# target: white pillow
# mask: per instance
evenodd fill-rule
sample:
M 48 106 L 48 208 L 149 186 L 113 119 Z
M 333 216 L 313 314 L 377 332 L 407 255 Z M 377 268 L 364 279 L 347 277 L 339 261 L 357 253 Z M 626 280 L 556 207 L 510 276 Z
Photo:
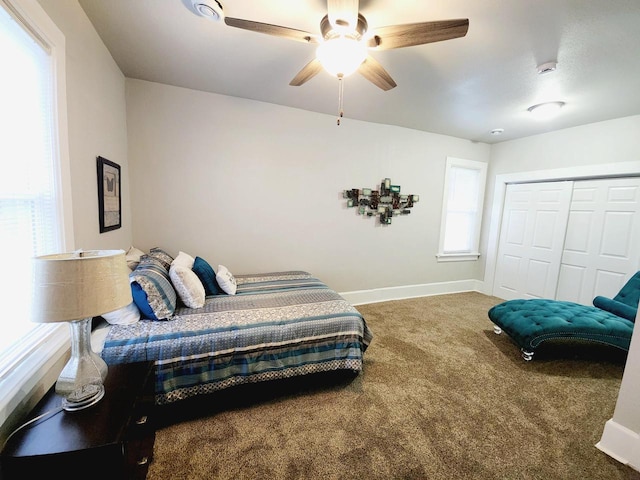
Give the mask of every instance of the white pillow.
M 226 267 L 222 265 L 218 265 L 218 270 L 216 274 L 216 280 L 217 282 L 224 292 L 230 295 L 235 295 L 237 290 L 237 283 L 235 277 L 229 271 Z
M 128 305 L 120 309 L 107 313 L 101 315 L 109 324 L 120 325 L 127 325 L 135 323 L 140 320 L 140 312 L 137 306 L 133 302 Z
M 172 264 L 169 271 L 170 278 L 178 295 L 184 304 L 190 308 L 199 308 L 203 306 L 205 302 L 205 290 L 203 284 L 194 272 L 190 269 L 178 264 Z
M 126 260 L 127 264 L 131 271 L 135 270 L 140 261 L 142 255 L 146 254 L 132 245 L 127 251 L 125 255 Z
M 195 259 L 187 253 L 180 251 L 176 258 L 171 262 L 171 265 L 178 265 L 183 266 L 189 269 L 192 269 Z

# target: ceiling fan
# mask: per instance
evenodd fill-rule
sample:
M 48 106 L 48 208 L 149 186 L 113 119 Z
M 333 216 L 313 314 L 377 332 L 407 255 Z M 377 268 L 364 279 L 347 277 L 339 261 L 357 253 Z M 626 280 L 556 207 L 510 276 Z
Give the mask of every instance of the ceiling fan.
M 320 22 L 320 35 L 292 28 L 236 18 L 224 17 L 220 3 L 216 0 L 211 0 L 208 4 L 202 0 L 192 0 L 195 9 L 202 15 L 223 18 L 226 25 L 256 32 L 285 38 L 306 43 L 317 44 L 316 57 L 304 66 L 289 83 L 293 86 L 301 86 L 319 73 L 323 68 L 340 80 L 339 100 L 340 106 L 340 116 L 342 116 L 342 78 L 356 71 L 382 90 L 387 91 L 397 86 L 396 82 L 378 61 L 368 54 L 368 50 L 387 50 L 425 44 L 462 37 L 466 35 L 469 25 L 468 19 L 454 19 L 386 26 L 369 31 L 366 18 L 359 12 L 359 0 L 327 0 L 327 13 Z M 202 7 L 215 10 L 203 12 Z

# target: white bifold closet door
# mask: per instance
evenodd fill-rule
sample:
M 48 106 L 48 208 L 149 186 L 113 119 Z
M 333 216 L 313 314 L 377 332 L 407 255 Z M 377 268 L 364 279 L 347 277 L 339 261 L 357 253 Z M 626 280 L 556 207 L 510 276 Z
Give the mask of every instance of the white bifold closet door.
M 565 300 L 590 305 L 596 295 L 611 297 L 615 296 L 626 282 L 640 267 L 640 178 L 621 178 L 575 182 L 573 192 L 556 296 L 560 300 Z
M 516 298 L 544 298 L 564 300 L 590 305 L 595 295 L 614 296 L 624 284 L 640 267 L 640 177 L 507 185 L 493 291 L 495 296 L 508 300 Z
M 558 279 L 573 182 L 569 181 L 520 184 L 507 184 L 493 291 L 494 296 L 508 300 L 518 298 L 554 298 Z

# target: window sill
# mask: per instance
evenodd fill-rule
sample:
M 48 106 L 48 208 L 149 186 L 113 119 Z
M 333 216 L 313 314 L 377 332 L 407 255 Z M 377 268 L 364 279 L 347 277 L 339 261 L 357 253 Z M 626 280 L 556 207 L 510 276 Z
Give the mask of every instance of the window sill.
M 473 261 L 477 261 L 481 253 L 474 252 L 474 253 L 455 253 L 450 254 L 440 253 L 436 255 L 437 261 L 440 262 L 450 262 Z
M 4 440 L 14 428 L 18 426 L 26 413 L 30 411 L 56 380 L 69 355 L 69 330 L 61 325 L 51 330 L 45 342 L 27 356 L 1 379 L 2 391 L 0 398 L 0 439 Z

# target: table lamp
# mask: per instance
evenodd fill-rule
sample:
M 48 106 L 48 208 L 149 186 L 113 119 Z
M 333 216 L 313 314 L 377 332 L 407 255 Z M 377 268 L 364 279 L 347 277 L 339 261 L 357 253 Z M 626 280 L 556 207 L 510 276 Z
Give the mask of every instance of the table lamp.
M 123 250 L 80 250 L 75 252 L 41 256 L 33 258 L 33 298 L 31 314 L 31 321 L 40 323 L 69 322 L 71 337 L 71 357 L 63 369 L 56 383 L 55 392 L 63 397 L 63 406 L 67 411 L 81 410 L 97 403 L 104 395 L 103 383 L 107 374 L 107 364 L 91 349 L 91 322 L 93 317 L 125 307 L 132 302 L 131 290 L 128 276 L 129 272 Z

